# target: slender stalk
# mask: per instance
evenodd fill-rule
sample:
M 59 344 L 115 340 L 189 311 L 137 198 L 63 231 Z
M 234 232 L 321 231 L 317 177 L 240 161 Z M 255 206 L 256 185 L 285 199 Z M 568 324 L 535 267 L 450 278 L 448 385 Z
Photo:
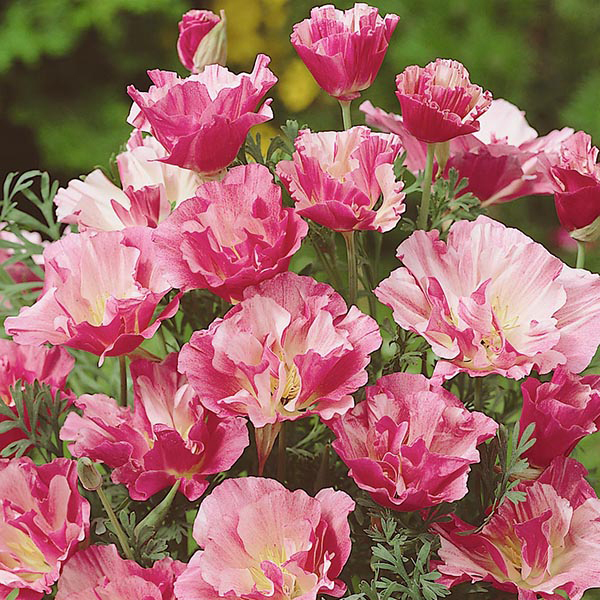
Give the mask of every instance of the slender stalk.
M 476 410 L 481 411 L 483 408 L 483 379 L 480 377 L 474 377 L 474 405 Z
M 177 479 L 163 500 L 141 521 L 136 526 L 134 530 L 135 537 L 146 527 L 152 527 L 156 530 L 161 525 L 169 510 L 179 488 L 181 483 L 181 479 Z
M 316 241 L 311 235 L 309 238 L 318 257 L 320 261 L 328 275 L 329 279 L 334 285 L 335 288 L 337 289 L 341 288 L 340 278 L 335 268 L 327 257 L 325 252 L 320 248 L 317 239 Z
M 423 186 L 420 210 L 419 211 L 416 228 L 426 230 L 428 226 L 428 217 L 431 192 L 434 154 L 435 154 L 435 144 L 429 142 L 427 149 L 427 154 L 425 170 L 423 178 Z
M 576 268 L 580 268 L 582 269 L 584 268 L 585 260 L 585 243 L 581 241 L 577 241 L 577 251 Z
M 109 500 L 104 491 L 100 486 L 96 491 L 108 516 L 113 526 L 120 545 L 124 553 L 129 560 L 134 560 L 134 557 L 128 543 L 127 538 L 113 510 Z
M 127 371 L 126 356 L 124 355 L 119 356 L 120 376 L 120 405 L 126 407 L 127 405 Z
M 340 99 L 339 103 L 341 107 L 342 112 L 343 126 L 345 130 L 352 128 L 351 111 L 351 101 L 341 101 Z
M 278 451 L 277 474 L 277 479 L 283 483 L 285 479 L 286 475 L 286 423 L 282 421 L 282 426 L 279 433 L 278 440 Z
M 358 286 L 357 263 L 357 259 L 355 242 L 354 231 L 347 232 L 343 232 L 343 236 L 346 244 L 348 269 L 348 304 L 351 305 L 355 304 L 357 295 Z

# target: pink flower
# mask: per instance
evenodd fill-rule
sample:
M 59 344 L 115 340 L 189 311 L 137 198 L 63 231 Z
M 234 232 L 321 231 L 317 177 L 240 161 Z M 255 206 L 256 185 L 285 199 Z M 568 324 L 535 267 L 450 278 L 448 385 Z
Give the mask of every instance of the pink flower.
M 478 445 L 495 434 L 498 424 L 480 412 L 469 412 L 454 395 L 420 375 L 401 373 L 381 377 L 375 385 L 366 388 L 366 399 L 343 416 L 332 420 L 329 424 L 337 438 L 331 445 L 350 469 L 349 474 L 360 488 L 368 491 L 376 502 L 393 510 L 412 511 L 461 499 L 467 492 L 467 479 L 470 465 L 479 461 Z
M 600 342 L 600 276 L 578 269 L 571 269 L 518 230 L 510 228 L 481 215 L 475 222 L 459 221 L 451 227 L 447 242 L 440 240 L 438 231 L 416 231 L 398 247 L 397 256 L 406 265 L 395 271 L 374 290 L 377 297 L 394 310 L 394 319 L 401 327 L 422 335 L 441 359 L 436 365 L 434 376 L 447 379 L 462 371 L 476 377 L 497 373 L 517 380 L 528 375 L 534 367 L 541 373 L 546 373 L 561 365 L 573 372 L 580 372 L 589 364 Z
M 171 213 L 171 205 L 178 205 L 184 200 L 192 196 L 200 180 L 198 174 L 158 161 L 166 155 L 166 150 L 151 136 L 142 137 L 141 131 L 134 131 L 129 140 L 126 151 L 119 154 L 116 158 L 123 190 L 114 184 L 98 168 L 90 173 L 84 181 L 77 179 L 70 181 L 67 188 L 60 188 L 54 199 L 57 209 L 58 220 L 64 223 L 75 224 L 82 230 L 87 229 L 106 231 L 121 230 L 126 227 L 137 226 L 155 227 Z
M 134 561 L 122 559 L 114 545 L 93 545 L 76 553 L 65 565 L 58 583 L 58 590 L 55 600 L 90 600 L 94 598 L 110 600 L 175 600 L 174 589 L 174 581 L 185 569 L 185 564 L 167 557 L 155 562 L 151 568 L 143 568 Z
M 337 579 L 351 551 L 350 531 L 347 517 L 356 505 L 346 493 L 329 488 L 321 490 L 313 499 L 302 490 L 290 491 L 273 479 L 247 477 L 223 481 L 201 504 L 194 526 L 194 538 L 203 549 L 193 556 L 185 572 L 177 580 L 175 586 L 176 597 L 182 600 L 213 600 L 219 598 L 248 598 L 254 600 L 314 599 L 322 594 L 341 598 L 346 588 L 345 584 Z
M 55 459 L 50 463 L 37 466 L 28 458 L 0 460 L 0 597 L 5 598 L 15 589 L 19 589 L 19 599 L 38 600 L 51 592 L 51 587 L 58 578 L 62 564 L 76 551 L 78 543 L 85 539 L 88 532 L 90 510 L 88 502 L 79 495 L 75 462 L 67 459 Z
M 160 301 L 171 288 L 156 267 L 155 249 L 150 240 L 151 230 L 144 228 L 131 228 L 123 232 L 109 232 L 69 234 L 48 246 L 44 252 L 45 278 L 43 291 L 34 306 L 22 308 L 18 316 L 6 318 L 5 329 L 18 343 L 40 345 L 47 342 L 85 350 L 101 357 L 122 355 L 131 352 L 144 340 L 152 337 L 164 319 L 172 316 L 177 310 L 179 298 L 175 297 L 157 317 L 152 317 Z
M 166 277 L 173 286 L 185 290 L 200 288 L 209 289 L 226 300 L 241 299 L 244 289 L 287 269 L 292 255 L 298 250 L 308 230 L 307 224 L 290 208 L 283 208 L 280 187 L 275 184 L 269 170 L 261 164 L 251 164 L 232 168 L 221 181 L 206 182 L 197 189 L 196 196 L 183 203 L 154 233 L 153 239 L 159 248 L 158 256 Z
M 581 600 L 586 589 L 600 587 L 600 502 L 583 477 L 587 473 L 582 465 L 571 459 L 560 457 L 532 484 L 519 484 L 517 488 L 526 494 L 525 500 L 515 504 L 506 500 L 480 533 L 465 533 L 475 528 L 453 515 L 450 522 L 436 525 L 435 529 L 441 536 L 440 552 L 441 564 L 436 565 L 443 577 L 436 582 L 450 586 L 465 581 L 485 581 L 502 590 L 518 594 L 519 600 L 536 600 L 540 595 L 547 600 L 558 600 L 563 597 L 556 592 L 560 589 L 572 600 Z
M 75 402 L 83 412 L 83 416 L 70 412 L 60 433 L 61 440 L 75 440 L 69 447 L 72 454 L 77 457 L 86 456 L 113 468 L 112 481 L 127 485 L 131 497 L 135 500 L 144 500 L 179 480 L 182 493 L 190 500 L 197 500 L 210 484 L 206 477 L 229 469 L 241 455 L 249 440 L 245 420 L 240 418 L 220 418 L 203 408 L 198 397 L 190 387 L 185 377 L 177 372 L 177 354 L 171 354 L 161 363 L 139 360 L 132 362 L 131 369 L 134 387 L 134 412 L 118 406 L 114 400 L 102 395 L 84 395 Z
M 140 92 L 130 85 L 127 91 L 136 104 L 130 116 L 130 122 L 136 127 L 150 132 L 168 150 L 168 155 L 160 160 L 166 163 L 193 170 L 204 175 L 213 175 L 226 168 L 235 158 L 252 126 L 270 120 L 273 115 L 270 107 L 271 99 L 266 100 L 258 112 L 254 112 L 267 91 L 274 85 L 277 79 L 267 66 L 271 59 L 264 55 L 258 55 L 252 74 L 244 73 L 237 75 L 218 65 L 208 65 L 202 73 L 181 80 L 174 72 L 155 70 L 147 72 L 154 84 L 148 92 Z
M 397 15 L 389 14 L 383 19 L 378 13 L 378 9 L 359 2 L 354 7 L 345 11 L 338 10 L 331 4 L 312 9 L 310 18 L 294 25 L 291 37 L 291 43 L 321 88 L 339 101 L 350 101 L 360 96 L 360 92 L 368 88 L 374 80 L 382 64 L 392 34 L 399 20 Z
M 398 136 L 372 133 L 367 127 L 355 127 L 346 131 L 313 133 L 308 130 L 301 131 L 295 142 L 296 150 L 292 161 L 280 161 L 277 166 L 277 173 L 295 201 L 298 213 L 332 229 L 340 232 L 369 229 L 383 232 L 394 228 L 405 209 L 403 187 L 403 182 L 396 182 L 393 165 L 402 148 Z M 383 200 L 378 209 L 374 209 L 381 196 Z
M 195 332 L 180 353 L 179 370 L 185 373 L 207 407 L 221 415 L 246 415 L 257 429 L 259 457 L 262 465 L 269 453 L 282 422 L 318 413 L 325 420 L 344 413 L 353 406 L 352 393 L 366 383 L 369 354 L 380 346 L 381 338 L 377 323 L 354 306 L 348 310 L 344 300 L 330 286 L 287 272 L 245 290 L 243 301 L 228 312 L 223 319 L 217 319 L 205 330 Z
M 179 24 L 179 36 L 177 44 L 178 55 L 183 65 L 193 73 L 199 73 L 209 64 L 225 65 L 227 53 L 226 21 L 224 11 L 220 10 L 220 17 L 208 10 L 190 10 L 184 14 Z
M 581 131 L 576 133 L 564 142 L 560 149 L 560 158 L 552 169 L 552 173 L 555 179 L 555 204 L 558 217 L 563 227 L 569 231 L 572 237 L 580 241 L 592 241 L 600 237 L 600 165 L 597 161 L 599 149 L 592 146 L 590 136 Z
M 396 79 L 397 95 L 402 111 L 403 125 L 416 139 L 429 143 L 444 142 L 456 137 L 474 132 L 479 129 L 478 119 L 490 106 L 492 99 L 490 92 L 470 83 L 468 72 L 462 64 L 454 60 L 438 59 L 423 68 L 416 66 L 408 66 Z
M 520 422 L 521 433 L 531 423 L 535 424 L 533 435 L 536 442 L 524 455 L 532 466 L 545 467 L 557 456 L 567 456 L 582 438 L 598 430 L 600 419 L 600 376 L 577 376 L 560 367 L 553 374 L 551 382 L 543 383 L 533 378 L 529 378 L 522 384 L 523 406 Z

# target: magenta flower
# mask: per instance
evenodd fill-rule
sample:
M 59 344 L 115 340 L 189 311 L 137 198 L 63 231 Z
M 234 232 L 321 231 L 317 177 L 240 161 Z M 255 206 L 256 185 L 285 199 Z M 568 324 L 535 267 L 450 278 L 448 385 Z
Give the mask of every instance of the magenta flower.
M 524 455 L 532 466 L 545 467 L 556 457 L 562 455 L 567 456 L 582 438 L 597 431 L 600 420 L 600 376 L 577 376 L 559 367 L 553 374 L 551 382 L 543 383 L 533 378 L 529 378 L 522 384 L 523 406 L 519 429 L 523 432 L 529 424 L 534 423 L 535 427 L 533 434 L 536 442 Z
M 600 342 L 600 276 L 567 266 L 518 230 L 510 228 L 481 215 L 475 222 L 459 221 L 451 227 L 447 242 L 439 240 L 439 231 L 416 231 L 398 247 L 397 256 L 406 265 L 396 270 L 376 288 L 375 295 L 394 310 L 394 319 L 401 327 L 423 336 L 441 360 L 436 364 L 434 376 L 447 379 L 462 371 L 476 377 L 496 373 L 516 380 L 528 375 L 534 367 L 541 373 L 547 373 L 562 364 L 571 372 L 580 372 L 589 364 Z
M 248 598 L 254 600 L 276 599 L 280 600 L 313 599 L 322 594 L 341 598 L 346 589 L 345 584 L 337 578 L 349 556 L 351 548 L 350 531 L 347 517 L 356 505 L 346 493 L 329 488 L 321 490 L 313 499 L 302 490 L 290 491 L 273 479 L 247 477 L 223 481 L 201 504 L 194 526 L 194 538 L 202 548 L 192 558 L 186 570 L 175 582 L 176 597 L 181 600 L 214 600 L 220 598 Z
M 184 202 L 154 233 L 153 238 L 159 249 L 158 256 L 167 280 L 175 287 L 185 290 L 201 288 L 208 289 L 228 301 L 241 299 L 245 288 L 288 269 L 291 257 L 299 248 L 308 230 L 307 224 L 291 209 L 282 207 L 281 188 L 275 184 L 269 170 L 261 164 L 251 164 L 232 168 L 221 181 L 206 182 L 197 189 L 195 197 Z
M 56 600 L 90 600 L 94 598 L 110 600 L 175 600 L 174 587 L 175 580 L 185 569 L 185 564 L 167 557 L 155 562 L 151 568 L 143 568 L 134 561 L 122 559 L 114 545 L 93 545 L 74 554 L 65 565 L 59 580 Z
M 556 592 L 560 589 L 572 600 L 581 600 L 586 589 L 600 587 L 600 502 L 591 487 L 583 478 L 586 472 L 582 465 L 571 459 L 560 457 L 532 484 L 519 484 L 516 489 L 525 493 L 526 499 L 518 503 L 505 501 L 480 533 L 466 533 L 475 530 L 473 526 L 452 515 L 449 523 L 435 524 L 435 531 L 441 535 L 440 562 L 436 567 L 443 575 L 437 582 L 450 586 L 466 581 L 486 581 L 499 589 L 518 594 L 519 600 L 535 600 L 540 596 L 548 600 L 557 600 L 563 597 Z
M 127 91 L 137 106 L 132 111 L 130 121 L 135 127 L 150 132 L 168 150 L 168 155 L 160 160 L 166 163 L 193 170 L 204 175 L 213 175 L 226 168 L 235 158 L 252 126 L 270 120 L 273 115 L 270 107 L 271 99 L 266 100 L 258 112 L 254 112 L 269 89 L 276 83 L 277 77 L 267 68 L 271 58 L 259 54 L 251 74 L 244 73 L 237 75 L 218 65 L 208 65 L 202 73 L 182 79 L 173 72 L 154 70 L 148 72 L 153 84 L 148 92 L 140 92 L 130 85 Z
M 144 340 L 152 337 L 164 319 L 172 316 L 177 310 L 179 298 L 175 297 L 155 319 L 153 315 L 160 301 L 171 288 L 156 267 L 155 249 L 150 240 L 151 230 L 147 228 L 131 228 L 122 232 L 91 232 L 67 235 L 60 240 L 49 245 L 44 251 L 45 279 L 42 293 L 33 306 L 22 308 L 18 316 L 6 318 L 5 329 L 18 343 L 40 345 L 48 343 L 82 349 L 100 356 L 101 363 L 105 356 L 115 356 L 130 353 Z
M 407 130 L 419 140 L 429 143 L 444 142 L 456 137 L 474 132 L 479 129 L 478 119 L 490 106 L 492 99 L 491 93 L 470 82 L 468 72 L 462 64 L 454 60 L 438 59 L 423 68 L 416 66 L 409 66 L 396 78 L 397 96 L 401 106 L 403 123 Z
M 292 161 L 280 161 L 277 166 L 277 173 L 296 202 L 296 210 L 299 214 L 334 230 L 342 232 L 370 229 L 384 232 L 394 228 L 405 208 L 404 202 L 403 182 L 396 181 L 393 168 L 394 162 L 402 150 L 400 140 L 396 135 L 375 134 L 365 127 L 355 127 L 346 131 L 313 133 L 308 130 L 301 131 L 295 142 L 296 150 Z M 381 206 L 374 210 L 381 197 Z
M 498 424 L 480 412 L 469 412 L 454 395 L 420 375 L 396 373 L 381 377 L 375 385 L 366 388 L 366 400 L 356 405 L 351 411 L 329 423 L 337 438 L 331 445 L 350 469 L 349 474 L 360 488 L 368 491 L 376 502 L 393 510 L 413 511 L 461 499 L 467 492 L 467 479 L 470 465 L 480 460 L 476 446 L 495 435 Z
M 312 9 L 310 18 L 294 25 L 291 37 L 291 43 L 321 88 L 339 101 L 350 101 L 360 96 L 360 92 L 368 88 L 374 80 L 381 66 L 392 34 L 399 20 L 397 15 L 389 14 L 382 18 L 378 13 L 378 9 L 359 2 L 354 7 L 345 11 L 338 10 L 331 4 Z
M 248 442 L 245 419 L 227 417 L 221 418 L 204 409 L 185 377 L 177 372 L 177 354 L 171 354 L 161 364 L 139 359 L 130 365 L 134 386 L 134 412 L 118 406 L 114 400 L 102 395 L 85 395 L 76 400 L 76 406 L 83 411 L 83 417 L 73 412 L 69 414 L 60 433 L 61 439 L 75 442 L 68 447 L 76 457 L 86 456 L 113 468 L 112 481 L 126 485 L 132 498 L 136 500 L 144 500 L 179 480 L 182 493 L 190 500 L 197 500 L 210 484 L 206 477 L 229 469 L 241 455 Z
M 563 227 L 570 232 L 571 236 L 580 241 L 592 241 L 600 237 L 600 165 L 597 161 L 599 150 L 592 145 L 590 136 L 581 131 L 576 133 L 564 142 L 560 149 L 560 158 L 551 170 L 555 180 L 555 204 L 558 217 Z
M 19 590 L 19 599 L 38 600 L 51 592 L 51 587 L 58 578 L 62 564 L 76 551 L 78 544 L 88 535 L 90 508 L 88 502 L 79 494 L 77 483 L 76 462 L 60 458 L 37 467 L 29 458 L 23 458 L 0 461 L 0 597 L 5 598 L 15 589 Z
M 155 227 L 171 213 L 171 205 L 178 205 L 184 200 L 193 196 L 200 179 L 197 173 L 158 161 L 166 155 L 166 150 L 151 136 L 143 137 L 140 131 L 134 131 L 128 142 L 126 151 L 119 154 L 116 159 L 123 190 L 112 183 L 101 170 L 97 169 L 90 173 L 84 181 L 77 179 L 70 181 L 67 188 L 60 188 L 54 199 L 57 209 L 58 220 L 65 223 L 78 225 L 80 230 L 89 229 L 104 231 L 122 230 L 126 227 L 139 226 Z
M 318 414 L 325 419 L 344 413 L 353 406 L 352 393 L 366 383 L 369 354 L 380 346 L 381 338 L 377 323 L 354 306 L 348 310 L 344 300 L 330 286 L 287 272 L 245 290 L 243 301 L 228 312 L 223 319 L 217 319 L 205 330 L 195 332 L 180 352 L 179 369 L 186 374 L 205 406 L 222 416 L 233 415 L 246 415 L 257 429 L 257 442 L 261 469 L 283 421 L 294 420 L 312 414 Z
M 220 10 L 220 17 L 208 10 L 196 10 L 188 10 L 183 16 L 179 24 L 179 35 L 177 45 L 178 55 L 183 65 L 193 73 L 200 73 L 208 64 L 218 64 L 224 66 L 226 62 L 227 50 L 226 22 L 224 10 Z

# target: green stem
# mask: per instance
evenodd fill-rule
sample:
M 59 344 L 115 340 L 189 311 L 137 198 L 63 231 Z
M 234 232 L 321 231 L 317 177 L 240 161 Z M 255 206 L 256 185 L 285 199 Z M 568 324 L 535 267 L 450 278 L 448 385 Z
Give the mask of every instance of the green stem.
M 104 508 L 115 530 L 115 532 L 121 547 L 126 557 L 131 560 L 135 560 L 128 543 L 127 538 L 121 526 L 103 489 L 101 487 L 96 490 Z
M 177 479 L 163 500 L 141 521 L 136 526 L 134 530 L 135 536 L 138 536 L 141 531 L 146 527 L 151 527 L 156 530 L 160 526 L 167 514 L 170 508 L 180 486 L 181 480 Z
M 474 380 L 474 405 L 476 410 L 482 411 L 483 407 L 483 379 L 480 377 L 475 377 Z
M 331 261 L 327 258 L 326 254 L 320 247 L 318 241 L 313 238 L 311 235 L 309 238 L 318 257 L 320 261 L 328 275 L 330 280 L 334 285 L 336 289 L 341 289 L 340 279 L 338 274 L 334 266 L 332 266 Z
M 427 149 L 427 154 L 425 170 L 423 178 L 423 186 L 420 210 L 418 215 L 417 224 L 418 229 L 426 230 L 428 225 L 428 217 L 430 200 L 432 183 L 433 163 L 435 151 L 435 144 L 429 142 Z
M 120 405 L 126 407 L 127 405 L 127 371 L 126 356 L 124 355 L 119 356 L 120 376 Z
M 343 232 L 343 236 L 346 244 L 348 269 L 348 304 L 351 305 L 355 304 L 357 295 L 358 287 L 357 264 L 357 260 L 355 242 L 354 231 L 347 232 Z
M 277 474 L 277 479 L 283 483 L 285 479 L 286 475 L 286 423 L 282 421 L 282 426 L 279 433 L 278 444 L 278 451 Z
M 351 110 L 351 101 L 344 101 L 340 100 L 339 103 L 341 107 L 342 112 L 343 126 L 346 131 L 352 127 Z
M 576 268 L 580 268 L 582 269 L 584 268 L 585 260 L 585 243 L 581 241 L 577 241 L 577 251 Z

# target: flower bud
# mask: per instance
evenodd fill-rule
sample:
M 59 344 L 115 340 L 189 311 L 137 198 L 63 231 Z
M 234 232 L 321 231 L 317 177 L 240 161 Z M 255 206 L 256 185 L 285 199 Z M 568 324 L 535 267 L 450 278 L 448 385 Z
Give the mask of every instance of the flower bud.
M 77 472 L 79 480 L 84 488 L 89 491 L 97 491 L 102 485 L 102 477 L 92 460 L 87 457 L 80 457 L 77 462 Z
M 177 45 L 178 54 L 183 65 L 193 73 L 199 73 L 203 71 L 205 66 L 211 64 L 218 64 L 224 66 L 226 63 L 227 51 L 226 20 L 224 11 L 220 10 L 220 17 L 207 10 L 190 10 L 183 15 L 182 20 L 179 24 L 179 37 Z

